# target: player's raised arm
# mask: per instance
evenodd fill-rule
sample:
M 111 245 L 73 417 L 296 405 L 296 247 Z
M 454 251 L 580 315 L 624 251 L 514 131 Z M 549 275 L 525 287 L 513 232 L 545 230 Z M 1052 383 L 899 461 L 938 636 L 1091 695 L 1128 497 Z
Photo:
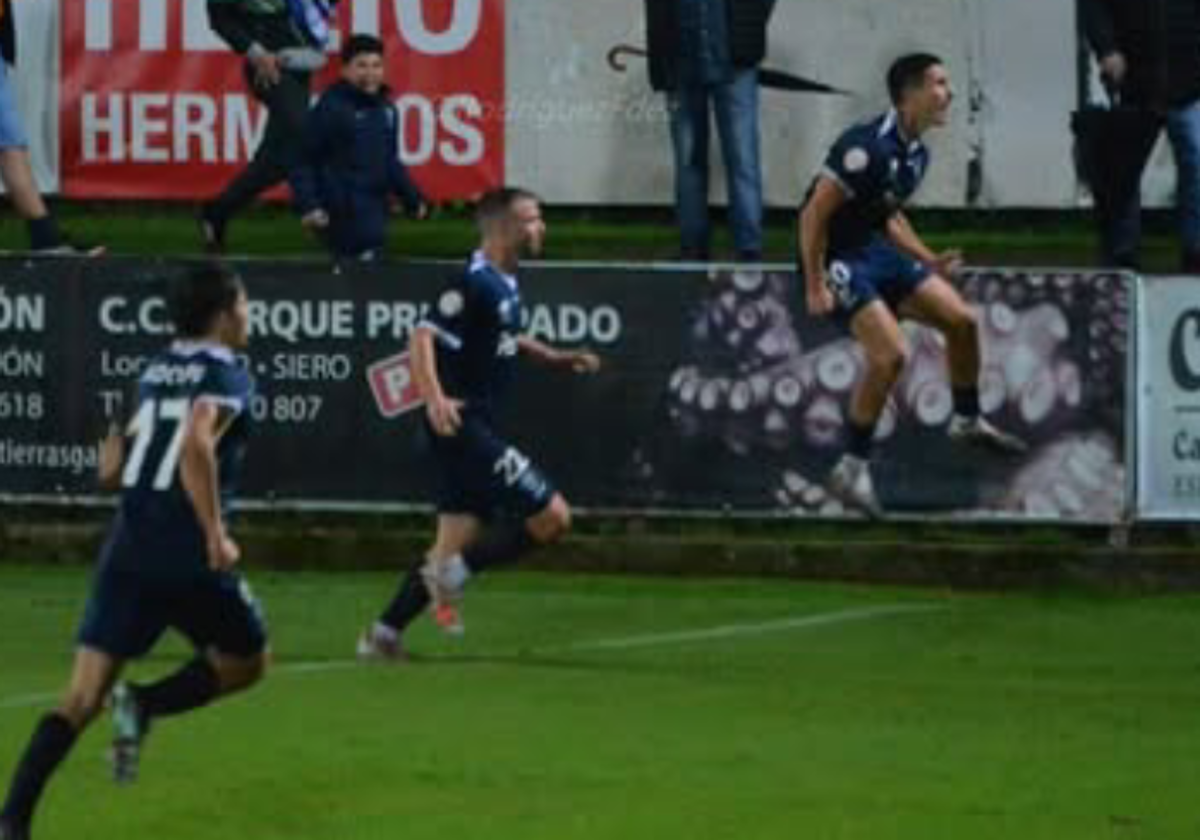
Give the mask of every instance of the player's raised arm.
M 462 425 L 460 412 L 462 401 L 448 398 L 445 394 L 438 376 L 436 360 L 436 337 L 434 326 L 420 325 L 414 331 L 410 340 L 410 367 L 416 387 L 425 404 L 427 414 L 435 432 L 443 436 L 453 436 Z
M 518 336 L 518 345 L 520 352 L 528 356 L 535 361 L 548 366 L 567 366 L 577 373 L 594 373 L 600 370 L 602 364 L 600 358 L 594 353 L 584 350 L 560 350 L 527 335 Z
M 825 266 L 831 220 L 839 208 L 845 203 L 847 197 L 844 187 L 825 175 L 819 175 L 815 183 L 812 192 L 799 214 L 797 234 L 800 245 L 799 269 L 805 279 L 806 300 L 808 312 L 813 315 L 824 315 L 832 310 L 834 301 L 825 278 Z
M 218 440 L 232 417 L 230 411 L 211 400 L 200 399 L 194 403 L 187 424 L 182 447 L 180 474 L 182 485 L 189 498 L 206 540 L 210 566 L 217 570 L 231 568 L 238 560 L 241 553 L 226 532 L 221 510 L 216 449 Z

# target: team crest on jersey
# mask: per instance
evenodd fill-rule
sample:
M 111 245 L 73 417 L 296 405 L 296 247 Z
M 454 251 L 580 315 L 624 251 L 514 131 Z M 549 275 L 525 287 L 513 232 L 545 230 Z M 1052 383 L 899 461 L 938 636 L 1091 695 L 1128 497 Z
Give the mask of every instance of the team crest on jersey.
M 506 324 L 515 322 L 517 309 L 519 302 L 516 298 L 509 298 L 500 302 L 498 309 L 498 314 L 501 322 Z
M 464 299 L 462 293 L 456 290 L 449 290 L 442 294 L 437 304 L 439 313 L 444 317 L 449 318 L 453 318 L 462 312 L 464 305 Z
M 843 159 L 843 165 L 846 171 L 853 173 L 860 172 L 866 169 L 869 163 L 869 156 L 866 150 L 860 147 L 853 147 L 846 152 Z

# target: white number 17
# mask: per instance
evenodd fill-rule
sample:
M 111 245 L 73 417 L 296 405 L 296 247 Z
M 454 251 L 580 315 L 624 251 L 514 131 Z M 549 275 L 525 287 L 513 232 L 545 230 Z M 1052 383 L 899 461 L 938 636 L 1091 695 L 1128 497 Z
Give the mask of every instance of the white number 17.
M 180 458 L 190 403 L 185 397 L 160 401 L 152 399 L 144 401 L 129 426 L 128 432 L 134 436 L 133 448 L 122 475 L 122 486 L 133 487 L 138 483 L 150 446 L 160 422 L 173 423 L 174 429 L 168 445 L 156 470 L 152 487 L 156 490 L 165 490 L 169 488 Z

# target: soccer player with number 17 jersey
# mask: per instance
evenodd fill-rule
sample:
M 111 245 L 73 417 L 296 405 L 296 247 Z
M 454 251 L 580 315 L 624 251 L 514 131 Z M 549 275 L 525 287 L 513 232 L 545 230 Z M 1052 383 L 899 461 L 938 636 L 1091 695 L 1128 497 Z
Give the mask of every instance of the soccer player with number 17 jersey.
M 267 641 L 262 617 L 245 583 L 234 571 L 240 552 L 225 527 L 245 448 L 253 381 L 235 353 L 246 345 L 248 329 L 247 299 L 239 277 L 221 265 L 209 264 L 190 269 L 171 289 L 170 308 L 178 339 L 149 363 L 140 380 L 136 411 L 124 435 L 114 429 L 101 444 L 100 483 L 122 486 L 120 505 L 101 553 L 82 625 L 70 683 L 58 708 L 42 717 L 17 767 L 0 816 L 0 840 L 26 840 L 38 800 L 48 780 L 104 704 L 126 661 L 146 655 L 167 628 L 176 628 L 194 644 L 195 657 L 168 676 L 148 685 L 119 684 L 113 693 L 115 774 L 119 783 L 135 779 L 139 750 L 152 722 L 202 706 L 258 682 L 266 669 Z

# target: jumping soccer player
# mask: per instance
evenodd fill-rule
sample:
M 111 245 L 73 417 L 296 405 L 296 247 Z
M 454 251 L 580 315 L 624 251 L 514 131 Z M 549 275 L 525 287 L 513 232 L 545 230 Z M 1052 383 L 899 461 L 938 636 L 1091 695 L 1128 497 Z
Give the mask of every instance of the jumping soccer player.
M 247 344 L 248 318 L 246 294 L 237 275 L 216 264 L 193 268 L 173 287 L 169 306 L 178 340 L 152 360 L 140 378 L 137 411 L 125 433 L 133 439 L 126 455 L 123 435 L 114 429 L 101 445 L 100 483 L 123 488 L 119 508 L 101 554 L 83 621 L 70 682 L 59 708 L 41 719 L 17 767 L 0 816 L 0 839 L 28 839 L 33 813 L 47 781 L 103 706 L 126 661 L 145 655 L 169 626 L 179 630 L 195 645 L 196 657 L 173 673 L 149 685 L 120 684 L 113 693 L 115 777 L 119 783 L 135 779 L 139 750 L 154 720 L 195 709 L 258 682 L 268 664 L 264 623 L 247 587 L 234 570 L 241 553 L 225 527 L 245 448 L 253 382 L 234 352 Z
M 466 579 L 487 569 L 514 561 L 535 547 L 559 539 L 570 527 L 569 505 L 540 470 L 495 429 L 495 414 L 521 354 L 544 364 L 566 367 L 578 373 L 593 373 L 601 367 L 598 357 L 586 351 L 560 351 L 522 334 L 522 304 L 516 274 L 520 257 L 539 255 L 546 230 L 537 196 L 521 189 L 501 188 L 482 197 L 476 213 L 482 242 L 463 273 L 442 292 L 428 318 L 415 329 L 410 345 L 414 380 L 425 403 L 425 426 L 431 440 L 437 476 L 437 535 L 425 558 L 411 568 L 395 597 L 378 620 L 358 640 L 358 655 L 365 659 L 401 659 L 405 655 L 399 636 L 433 601 L 435 621 L 448 633 L 462 632 L 458 607 Z M 504 513 L 487 535 L 484 524 Z
M 830 475 L 831 492 L 874 517 L 881 514 L 868 467 L 872 443 L 885 403 L 907 360 L 908 346 L 897 319 L 908 318 L 938 330 L 945 337 L 954 410 L 947 433 L 954 439 L 979 444 L 1014 455 L 1026 450 L 1024 442 L 996 428 L 981 416 L 978 389 L 981 355 L 976 317 L 948 280 L 963 264 L 959 251 L 936 254 L 920 239 L 901 208 L 920 185 L 929 163 L 929 152 L 920 139 L 929 128 L 945 126 L 953 96 L 947 72 L 940 58 L 927 54 L 910 54 L 896 60 L 886 74 L 893 109 L 872 121 L 848 129 L 833 146 L 807 195 L 799 215 L 800 271 L 805 280 L 806 304 L 811 316 L 829 315 L 848 328 L 865 349 L 866 373 L 853 395 L 848 420 L 847 450 Z

